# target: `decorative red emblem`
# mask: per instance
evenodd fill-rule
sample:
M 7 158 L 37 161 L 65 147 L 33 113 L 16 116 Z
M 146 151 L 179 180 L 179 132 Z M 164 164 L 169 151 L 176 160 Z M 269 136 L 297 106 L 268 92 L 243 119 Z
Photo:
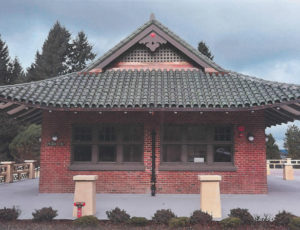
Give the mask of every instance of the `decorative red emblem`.
M 150 35 L 153 39 L 156 35 L 156 34 L 152 32 Z

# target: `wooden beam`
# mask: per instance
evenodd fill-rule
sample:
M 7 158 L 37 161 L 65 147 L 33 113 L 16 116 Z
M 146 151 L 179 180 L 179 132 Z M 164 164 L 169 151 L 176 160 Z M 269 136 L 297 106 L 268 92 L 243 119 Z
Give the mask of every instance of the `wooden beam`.
M 32 114 L 32 113 L 37 111 L 39 109 L 34 108 L 33 109 L 29 109 L 25 112 L 22 113 L 15 118 L 20 119 L 25 117 L 30 114 Z
M 0 109 L 4 109 L 9 107 L 13 105 L 13 103 L 11 102 L 7 102 L 6 104 L 2 104 L 0 105 Z
M 294 121 L 295 119 L 296 118 L 288 114 L 283 112 L 280 110 L 278 110 L 273 108 L 271 109 L 273 113 L 276 113 L 283 117 L 284 117 L 288 120 L 290 121 Z
M 287 105 L 281 105 L 280 108 L 283 109 L 283 110 L 288 112 L 289 113 L 294 115 L 295 116 L 300 116 L 300 111 L 297 110 Z
M 269 111 L 270 110 L 265 110 L 265 114 L 269 115 L 267 116 L 274 118 L 272 119 L 276 121 L 280 121 L 283 122 L 287 120 L 281 116 L 279 116 L 279 115 Z
M 7 114 L 12 115 L 13 115 L 20 112 L 21 111 L 26 109 L 26 106 L 25 105 L 21 105 L 13 109 L 8 111 Z

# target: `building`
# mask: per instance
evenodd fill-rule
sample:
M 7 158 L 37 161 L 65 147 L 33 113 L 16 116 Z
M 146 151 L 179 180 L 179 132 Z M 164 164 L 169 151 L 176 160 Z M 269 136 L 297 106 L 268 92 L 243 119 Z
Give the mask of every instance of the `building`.
M 42 117 L 41 165 L 40 193 L 56 193 L 73 192 L 74 186 L 72 179 L 73 175 L 84 174 L 98 175 L 97 192 L 102 193 L 199 193 L 198 174 L 216 174 L 222 176 L 221 193 L 237 193 L 252 194 L 267 193 L 266 159 L 265 148 L 265 127 L 292 121 L 300 116 L 300 87 L 296 85 L 267 81 L 226 70 L 197 51 L 159 22 L 152 16 L 150 20 L 82 71 L 41 81 L 9 86 L 0 87 L 1 108 L 11 107 L 9 112 L 13 115 L 32 112 L 34 119 L 38 121 Z

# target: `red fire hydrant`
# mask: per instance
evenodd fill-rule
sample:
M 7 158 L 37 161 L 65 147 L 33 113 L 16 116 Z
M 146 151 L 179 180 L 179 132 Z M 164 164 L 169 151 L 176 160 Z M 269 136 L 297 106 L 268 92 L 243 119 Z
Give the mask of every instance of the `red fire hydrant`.
M 74 205 L 75 206 L 77 207 L 77 218 L 80 218 L 82 215 L 82 207 L 85 206 L 85 202 L 75 202 Z

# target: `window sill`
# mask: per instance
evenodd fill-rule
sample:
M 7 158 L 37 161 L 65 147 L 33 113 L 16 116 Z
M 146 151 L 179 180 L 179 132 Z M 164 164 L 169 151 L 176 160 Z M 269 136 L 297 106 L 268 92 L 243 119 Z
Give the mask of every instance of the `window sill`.
M 143 163 L 95 163 L 74 163 L 69 166 L 69 170 L 76 171 L 145 171 L 145 167 Z
M 217 171 L 221 172 L 228 171 L 237 171 L 236 167 L 231 163 L 219 163 L 208 165 L 209 164 L 197 163 L 162 163 L 159 167 L 159 171 Z

